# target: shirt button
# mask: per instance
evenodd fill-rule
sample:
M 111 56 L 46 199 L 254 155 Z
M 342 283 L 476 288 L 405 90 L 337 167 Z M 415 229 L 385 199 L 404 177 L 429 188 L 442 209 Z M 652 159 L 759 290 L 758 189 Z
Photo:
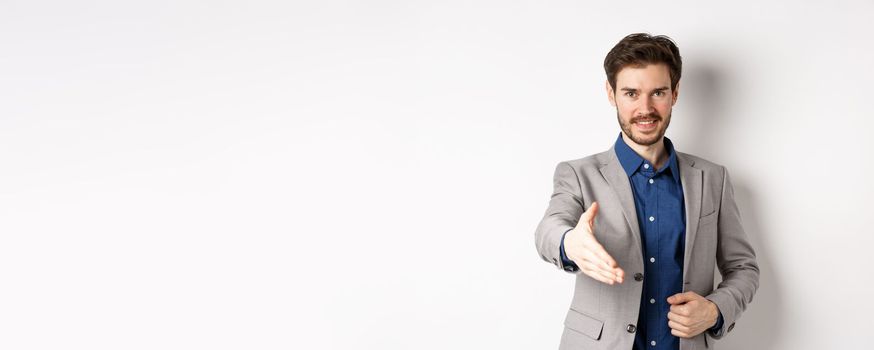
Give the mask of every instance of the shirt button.
M 647 169 L 649 169 L 649 164 L 644 164 L 644 168 Z
M 652 184 L 654 183 L 654 180 L 653 179 L 649 179 L 649 183 Z
M 653 257 L 651 257 L 650 260 L 651 263 L 654 263 L 655 262 L 655 258 Z
M 651 346 L 655 346 L 656 345 L 656 341 L 652 341 L 650 342 Z
M 653 298 L 654 299 L 650 299 L 650 303 L 653 304 L 655 303 L 655 299 Z
M 654 221 L 656 219 L 652 216 L 650 216 L 649 219 L 650 222 Z

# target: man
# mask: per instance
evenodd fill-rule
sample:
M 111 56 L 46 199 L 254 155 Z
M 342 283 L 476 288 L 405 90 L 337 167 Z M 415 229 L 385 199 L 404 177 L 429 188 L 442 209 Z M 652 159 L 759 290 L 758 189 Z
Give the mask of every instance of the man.
M 677 100 L 682 64 L 678 48 L 669 37 L 632 34 L 622 39 L 607 55 L 604 64 L 607 80 L 605 85 L 609 101 L 616 109 L 621 131 L 610 150 L 579 159 L 559 162 L 554 173 L 554 191 L 546 211 L 535 232 L 536 247 L 542 258 L 561 269 L 577 275 L 573 299 L 564 322 L 560 349 L 697 349 L 714 348 L 707 335 L 717 340 L 731 331 L 758 288 L 759 271 L 754 251 L 743 229 L 731 182 L 725 167 L 689 154 L 678 152 L 664 135 L 671 119 L 672 108 Z M 723 281 L 714 290 L 714 266 L 718 267 Z

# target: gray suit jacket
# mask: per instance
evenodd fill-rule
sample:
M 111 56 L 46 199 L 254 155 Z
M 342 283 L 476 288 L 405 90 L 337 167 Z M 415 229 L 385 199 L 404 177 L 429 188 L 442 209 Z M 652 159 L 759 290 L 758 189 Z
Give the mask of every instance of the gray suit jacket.
M 595 223 L 595 237 L 624 270 L 627 276 L 622 284 L 607 285 L 577 271 L 574 295 L 565 320 L 560 349 L 632 349 L 643 284 L 634 276 L 641 277 L 644 270 L 641 237 L 631 185 L 612 147 L 607 151 L 583 158 L 558 163 L 554 176 L 554 190 L 547 209 L 535 232 L 536 247 L 542 259 L 563 270 L 559 249 L 563 234 L 575 226 L 584 210 L 594 201 L 599 202 L 600 208 Z M 715 303 L 723 315 L 724 325 L 718 332 L 705 332 L 691 339 L 680 339 L 680 350 L 713 348 L 713 341 L 708 341 L 707 336 L 717 339 L 730 332 L 758 288 L 759 272 L 754 251 L 744 231 L 728 174 L 725 167 L 685 153 L 677 152 L 686 211 L 686 237 L 683 276 L 683 291 L 694 291 Z M 714 267 L 718 267 L 723 280 L 714 290 Z

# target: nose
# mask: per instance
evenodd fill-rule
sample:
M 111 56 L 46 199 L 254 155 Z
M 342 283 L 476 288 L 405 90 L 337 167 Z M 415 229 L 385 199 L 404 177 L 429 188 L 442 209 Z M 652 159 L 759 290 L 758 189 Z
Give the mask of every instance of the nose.
M 644 115 L 648 115 L 654 112 L 653 102 L 651 98 L 648 96 L 644 96 L 639 99 L 640 105 L 638 106 L 638 110 L 639 114 Z

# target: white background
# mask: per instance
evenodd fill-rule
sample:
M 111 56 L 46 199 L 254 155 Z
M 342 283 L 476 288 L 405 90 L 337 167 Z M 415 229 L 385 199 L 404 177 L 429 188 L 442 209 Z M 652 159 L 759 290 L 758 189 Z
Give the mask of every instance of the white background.
M 466 1 L 139 1 L 3 1 L 0 5 L 0 349 L 556 349 L 573 287 L 573 277 L 540 260 L 534 246 L 534 230 L 548 204 L 555 164 L 608 149 L 620 131 L 604 91 L 603 57 L 623 35 L 641 31 L 672 36 L 679 44 L 685 65 L 669 134 L 678 149 L 727 166 L 762 270 L 760 290 L 732 333 L 718 344 L 721 349 L 847 349 L 870 345 L 872 306 L 872 185 L 874 48 L 871 1 L 722 2 L 701 7 L 700 2 Z

